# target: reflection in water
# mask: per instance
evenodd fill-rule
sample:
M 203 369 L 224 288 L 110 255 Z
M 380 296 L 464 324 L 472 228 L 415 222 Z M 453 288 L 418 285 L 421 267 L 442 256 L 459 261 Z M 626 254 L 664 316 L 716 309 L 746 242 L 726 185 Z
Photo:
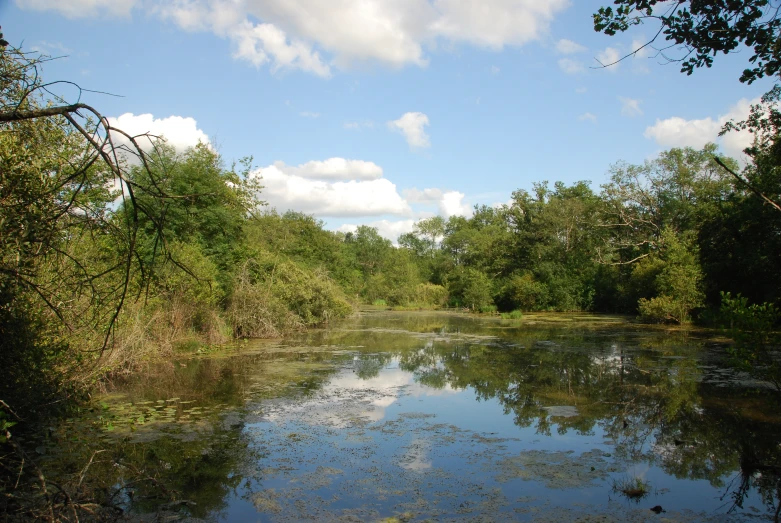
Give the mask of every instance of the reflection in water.
M 629 325 L 617 318 L 563 315 L 531 316 L 522 322 L 438 313 L 383 313 L 369 313 L 327 330 L 312 331 L 285 342 L 259 342 L 238 348 L 223 357 L 183 359 L 120 386 L 95 411 L 58 429 L 47 466 L 64 472 L 89 458 L 90 449 L 110 449 L 111 457 L 91 471 L 94 484 L 118 484 L 140 471 L 176 492 L 175 498 L 193 501 L 166 510 L 229 521 L 303 519 L 469 519 L 556 520 L 590 514 L 628 522 L 656 517 L 659 506 L 671 520 L 722 521 L 754 516 L 777 517 L 781 490 L 781 422 L 777 401 L 765 391 L 746 387 L 720 365 L 721 350 L 704 336 Z M 126 507 L 138 512 L 156 510 L 163 501 L 149 482 L 121 490 Z M 623 480 L 649 486 L 649 493 L 632 504 L 611 488 Z M 78 446 L 64 435 L 77 434 Z

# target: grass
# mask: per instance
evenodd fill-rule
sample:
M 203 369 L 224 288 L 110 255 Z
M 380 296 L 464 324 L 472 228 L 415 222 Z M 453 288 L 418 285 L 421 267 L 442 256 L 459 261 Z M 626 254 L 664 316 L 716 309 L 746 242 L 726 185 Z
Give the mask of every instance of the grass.
M 613 485 L 613 491 L 619 493 L 632 500 L 637 501 L 646 497 L 650 492 L 650 483 L 638 477 L 626 478 L 619 480 L 614 480 Z
M 504 319 L 519 320 L 523 318 L 523 313 L 519 310 L 514 310 L 508 313 L 501 313 L 501 317 Z
M 387 304 L 385 300 L 383 299 L 377 299 L 373 301 L 372 305 L 377 306 L 387 306 Z

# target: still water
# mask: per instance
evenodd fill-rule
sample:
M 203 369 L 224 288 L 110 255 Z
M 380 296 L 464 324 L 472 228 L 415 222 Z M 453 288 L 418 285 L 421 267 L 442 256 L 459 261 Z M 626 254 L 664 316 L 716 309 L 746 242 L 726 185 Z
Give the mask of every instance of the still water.
M 250 341 L 224 353 L 192 356 L 151 369 L 100 398 L 94 409 L 58 428 L 58 452 L 50 452 L 51 465 L 69 455 L 74 467 L 98 447 L 112 458 L 95 461 L 91 474 L 115 485 L 112 497 L 134 514 L 157 511 L 213 521 L 769 521 L 776 517 L 781 489 L 781 414 L 774 394 L 725 370 L 723 341 L 709 334 L 634 325 L 621 318 L 583 315 L 527 315 L 520 321 L 438 312 L 364 312 L 355 318 L 281 341 Z

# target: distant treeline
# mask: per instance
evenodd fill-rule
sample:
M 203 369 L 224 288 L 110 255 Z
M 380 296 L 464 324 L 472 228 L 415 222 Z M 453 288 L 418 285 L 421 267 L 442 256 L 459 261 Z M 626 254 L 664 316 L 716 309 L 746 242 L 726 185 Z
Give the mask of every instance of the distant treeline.
M 777 301 L 781 294 L 781 213 L 728 171 L 739 171 L 737 161 L 719 156 L 716 146 L 710 144 L 701 150 L 675 148 L 660 154 L 657 159 L 636 165 L 620 162 L 611 167 L 608 182 L 596 193 L 585 180 L 570 186 L 557 182 L 551 188 L 547 182 L 535 183 L 532 191 L 514 191 L 511 203 L 498 207 L 477 206 L 472 217 L 431 218 L 417 223 L 413 232 L 399 237 L 401 247 L 411 252 L 425 280 L 448 288 L 449 302 L 479 310 L 511 310 L 592 311 L 637 314 L 652 321 L 688 322 L 692 314 L 719 307 L 721 292 L 739 293 L 756 303 Z M 761 194 L 779 195 L 778 177 L 764 175 L 751 163 L 742 173 Z

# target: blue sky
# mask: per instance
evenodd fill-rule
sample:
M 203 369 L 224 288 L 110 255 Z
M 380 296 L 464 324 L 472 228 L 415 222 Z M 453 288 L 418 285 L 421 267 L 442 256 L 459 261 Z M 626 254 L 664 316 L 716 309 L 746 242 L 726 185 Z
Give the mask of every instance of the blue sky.
M 472 205 L 506 203 L 515 189 L 531 189 L 533 181 L 590 181 L 595 189 L 607 181 L 609 166 L 619 160 L 639 163 L 672 146 L 695 146 L 714 141 L 724 120 L 746 116 L 749 103 L 771 88 L 770 80 L 747 86 L 737 80 L 750 54 L 749 50 L 718 59 L 713 67 L 688 76 L 658 57 L 640 56 L 602 70 L 597 60 L 623 56 L 654 33 L 653 26 L 640 26 L 630 33 L 608 38 L 593 31 L 591 14 L 608 1 L 517 0 L 0 0 L 0 25 L 11 44 L 63 58 L 46 64 L 45 79 L 74 81 L 86 88 L 122 96 L 86 94 L 82 98 L 128 131 L 162 133 L 179 149 L 206 140 L 229 161 L 251 155 L 266 188 L 261 196 L 279 210 L 296 209 L 322 218 L 330 229 L 348 230 L 358 224 L 370 224 L 391 239 L 411 229 L 413 221 L 434 215 L 469 214 Z M 734 156 L 747 144 L 747 136 L 732 135 L 721 141 L 723 151 Z M 72 99 L 77 95 L 64 89 L 61 93 Z

